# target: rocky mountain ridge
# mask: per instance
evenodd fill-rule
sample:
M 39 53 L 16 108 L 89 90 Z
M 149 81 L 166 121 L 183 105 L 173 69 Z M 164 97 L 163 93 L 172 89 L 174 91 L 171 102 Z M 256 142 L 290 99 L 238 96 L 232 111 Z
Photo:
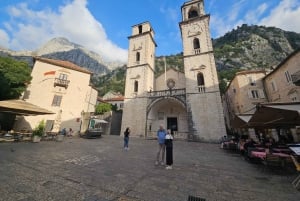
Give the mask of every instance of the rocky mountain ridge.
M 243 23 L 243 25 L 234 29 L 223 36 L 214 40 L 213 39 L 214 52 L 218 70 L 222 70 L 235 68 L 240 69 L 268 69 L 273 68 L 278 65 L 281 61 L 298 48 L 300 47 L 300 34 L 294 32 L 290 32 L 274 27 L 268 27 L 255 25 L 249 26 Z
M 24 60 L 30 64 L 28 65 L 33 65 L 32 61 L 32 57 L 37 56 L 41 56 L 54 59 L 65 60 L 72 62 L 93 72 L 94 74 L 99 75 L 107 74 L 110 71 L 114 69 L 124 65 L 124 63 L 116 62 L 105 62 L 102 57 L 98 54 L 80 45 L 70 42 L 67 38 L 57 37 L 59 38 L 54 38 L 49 41 L 38 49 L 34 51 L 14 51 L 3 48 L 0 48 L 0 55 L 5 56 L 10 56 L 18 60 Z

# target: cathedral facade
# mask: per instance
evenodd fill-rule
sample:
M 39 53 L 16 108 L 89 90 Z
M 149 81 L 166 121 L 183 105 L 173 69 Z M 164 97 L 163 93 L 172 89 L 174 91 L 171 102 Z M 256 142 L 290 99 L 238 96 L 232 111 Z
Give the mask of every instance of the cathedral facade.
M 211 38 L 209 28 L 209 15 L 205 14 L 204 7 L 204 0 L 192 0 L 184 3 L 181 8 L 182 20 L 179 24 L 181 32 L 183 47 L 183 59 L 184 63 L 183 72 L 178 71 L 171 68 L 162 75 L 155 77 L 155 53 L 156 43 L 154 39 L 154 32 L 149 21 L 132 26 L 132 34 L 129 38 L 128 62 L 126 76 L 124 105 L 121 132 L 130 127 L 132 136 L 150 137 L 155 137 L 157 130 L 161 124 L 174 133 L 175 137 L 185 139 L 212 142 L 219 140 L 221 136 L 226 134 L 223 111 L 220 94 Z

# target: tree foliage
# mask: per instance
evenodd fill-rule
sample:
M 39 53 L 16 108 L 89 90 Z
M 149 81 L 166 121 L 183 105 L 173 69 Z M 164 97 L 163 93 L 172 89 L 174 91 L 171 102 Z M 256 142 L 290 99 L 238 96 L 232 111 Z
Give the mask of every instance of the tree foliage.
M 0 100 L 14 99 L 19 98 L 21 94 L 25 91 L 26 87 L 26 84 L 30 83 L 31 77 L 31 69 L 27 63 L 19 61 L 17 61 L 11 58 L 5 57 L 0 57 Z
M 99 95 L 102 96 L 108 92 L 109 91 L 119 92 L 122 94 L 124 94 L 125 86 L 125 80 L 126 66 L 124 66 L 119 68 L 118 68 L 107 74 L 99 77 L 93 78 L 92 82 L 99 90 Z
M 95 109 L 95 114 L 105 114 L 103 113 L 108 112 L 112 110 L 112 105 L 108 103 L 101 103 L 97 105 Z

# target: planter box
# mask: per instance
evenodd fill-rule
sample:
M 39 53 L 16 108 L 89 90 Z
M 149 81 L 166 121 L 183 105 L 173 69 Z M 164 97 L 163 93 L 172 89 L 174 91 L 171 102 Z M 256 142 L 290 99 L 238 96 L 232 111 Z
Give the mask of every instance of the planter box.
M 41 141 L 41 137 L 39 136 L 33 136 L 32 140 L 35 144 L 36 143 Z
M 64 136 L 65 135 L 57 135 L 56 140 L 57 141 L 61 142 L 62 140 L 63 142 Z

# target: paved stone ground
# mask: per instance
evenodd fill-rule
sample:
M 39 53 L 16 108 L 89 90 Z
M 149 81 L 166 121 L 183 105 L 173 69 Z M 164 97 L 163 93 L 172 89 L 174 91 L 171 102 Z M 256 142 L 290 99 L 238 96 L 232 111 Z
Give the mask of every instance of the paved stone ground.
M 292 187 L 291 182 L 296 174 L 278 174 L 267 170 L 263 170 L 262 166 L 252 164 L 244 160 L 237 154 L 232 154 L 220 149 L 218 145 L 178 141 L 174 141 L 174 170 L 166 170 L 161 166 L 154 165 L 157 146 L 156 141 L 130 138 L 130 150 L 125 152 L 122 148 L 122 138 L 115 136 L 105 136 L 100 139 L 91 139 L 69 138 L 62 142 L 20 143 L 0 143 L 0 200 L 7 201 L 13 200 L 24 201 L 80 201 L 107 201 L 111 200 L 118 201 L 138 201 L 142 200 L 149 201 L 186 201 L 189 195 L 197 196 L 210 201 L 269 201 L 300 201 L 300 193 Z

